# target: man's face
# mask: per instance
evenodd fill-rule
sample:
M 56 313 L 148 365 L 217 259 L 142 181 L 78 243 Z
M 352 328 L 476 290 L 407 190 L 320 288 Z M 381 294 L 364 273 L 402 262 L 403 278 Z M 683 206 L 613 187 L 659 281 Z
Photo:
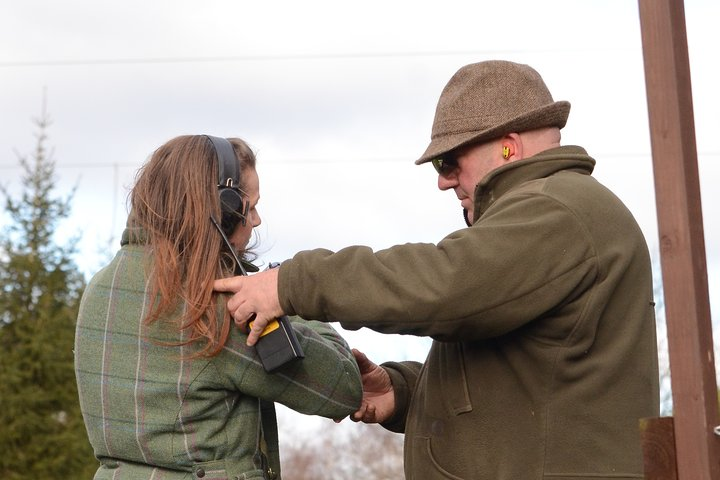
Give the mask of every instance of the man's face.
M 474 195 L 475 187 L 488 173 L 504 164 L 502 153 L 501 139 L 485 143 L 461 147 L 449 153 L 444 167 L 438 176 L 438 188 L 443 191 L 453 189 L 463 208 L 468 210 L 468 219 L 472 222 L 474 207 Z

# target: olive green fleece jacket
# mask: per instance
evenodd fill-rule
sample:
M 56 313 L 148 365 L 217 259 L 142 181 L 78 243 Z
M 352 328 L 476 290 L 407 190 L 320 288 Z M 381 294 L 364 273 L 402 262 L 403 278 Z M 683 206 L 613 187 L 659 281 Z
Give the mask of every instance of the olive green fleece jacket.
M 280 267 L 278 291 L 283 311 L 323 321 L 339 321 L 347 329 L 366 327 L 385 333 L 399 333 L 433 337 L 434 341 L 424 364 L 409 362 L 385 364 L 395 387 L 397 411 L 385 427 L 405 433 L 405 468 L 407 479 L 546 480 L 643 478 L 638 419 L 659 414 L 658 373 L 651 265 L 646 243 L 636 221 L 620 200 L 591 176 L 595 161 L 580 147 L 569 146 L 552 149 L 495 170 L 476 187 L 474 225 L 448 235 L 437 244 L 404 244 L 376 252 L 357 245 L 335 253 L 325 250 L 302 251 Z

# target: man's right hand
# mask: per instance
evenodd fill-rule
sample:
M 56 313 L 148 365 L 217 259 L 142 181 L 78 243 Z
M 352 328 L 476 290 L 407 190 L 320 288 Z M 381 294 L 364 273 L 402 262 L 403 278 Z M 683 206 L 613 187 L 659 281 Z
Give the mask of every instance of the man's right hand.
M 284 315 L 280 305 L 277 290 L 279 268 L 274 268 L 249 276 L 237 276 L 215 280 L 213 289 L 217 291 L 235 294 L 227 301 L 227 307 L 234 318 L 237 326 L 248 333 L 247 345 L 251 346 L 256 344 L 268 323 Z M 251 328 L 247 325 L 252 322 Z
M 365 354 L 355 349 L 352 350 L 362 376 L 363 392 L 362 402 L 360 408 L 350 416 L 351 420 L 356 422 L 371 423 L 381 423 L 390 419 L 395 411 L 395 399 L 394 390 L 389 375 L 386 370 L 369 360 Z

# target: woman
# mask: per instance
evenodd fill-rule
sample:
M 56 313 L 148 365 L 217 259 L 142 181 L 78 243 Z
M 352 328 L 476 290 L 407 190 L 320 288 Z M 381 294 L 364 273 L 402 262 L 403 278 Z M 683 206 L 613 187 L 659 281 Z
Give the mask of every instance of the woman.
M 247 335 L 234 326 L 225 306 L 225 297 L 212 291 L 213 280 L 219 276 L 230 276 L 239 269 L 236 260 L 245 256 L 252 229 L 262 222 L 257 210 L 259 184 L 254 155 L 244 141 L 199 135 L 177 137 L 159 148 L 139 172 L 130 196 L 131 210 L 119 251 L 111 263 L 93 277 L 84 293 L 77 324 L 75 351 L 76 373 L 81 407 L 91 444 L 101 464 L 94 479 L 228 479 L 281 478 L 274 401 L 300 412 L 338 419 L 358 409 L 363 392 L 358 369 L 348 345 L 330 326 L 317 322 L 291 322 L 305 358 L 285 364 L 272 374 L 266 373 L 254 348 L 246 345 Z

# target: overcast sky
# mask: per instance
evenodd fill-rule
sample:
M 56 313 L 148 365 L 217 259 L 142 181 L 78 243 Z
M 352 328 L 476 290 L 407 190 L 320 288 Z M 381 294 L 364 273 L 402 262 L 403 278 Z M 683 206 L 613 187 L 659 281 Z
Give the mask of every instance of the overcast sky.
M 89 276 L 115 252 L 126 217 L 126 197 L 135 172 L 155 148 L 176 135 L 203 133 L 244 138 L 257 152 L 261 186 L 259 252 L 263 261 L 283 260 L 302 249 L 363 244 L 378 249 L 405 242 L 435 242 L 464 225 L 454 193 L 437 191 L 433 167 L 412 163 L 426 148 L 438 95 L 452 74 L 464 64 L 490 59 L 505 59 L 530 64 L 542 74 L 555 99 L 571 101 L 572 107 L 562 143 L 582 145 L 598 160 L 595 175 L 626 202 L 642 226 L 653 254 L 657 255 L 657 231 L 640 31 L 637 3 L 629 0 L 502 1 L 283 1 L 253 2 L 222 0 L 89 1 L 0 0 L 0 183 L 17 192 L 21 172 L 15 153 L 30 154 L 35 144 L 33 119 L 39 116 L 44 94 L 53 123 L 48 133 L 59 175 L 56 193 L 65 195 L 76 185 L 72 217 L 61 226 L 64 235 L 81 232 L 79 266 Z M 712 309 L 717 317 L 720 306 L 720 188 L 718 64 L 720 1 L 688 0 L 685 4 Z M 405 337 L 346 332 L 350 342 L 377 361 L 424 357 L 427 341 Z

